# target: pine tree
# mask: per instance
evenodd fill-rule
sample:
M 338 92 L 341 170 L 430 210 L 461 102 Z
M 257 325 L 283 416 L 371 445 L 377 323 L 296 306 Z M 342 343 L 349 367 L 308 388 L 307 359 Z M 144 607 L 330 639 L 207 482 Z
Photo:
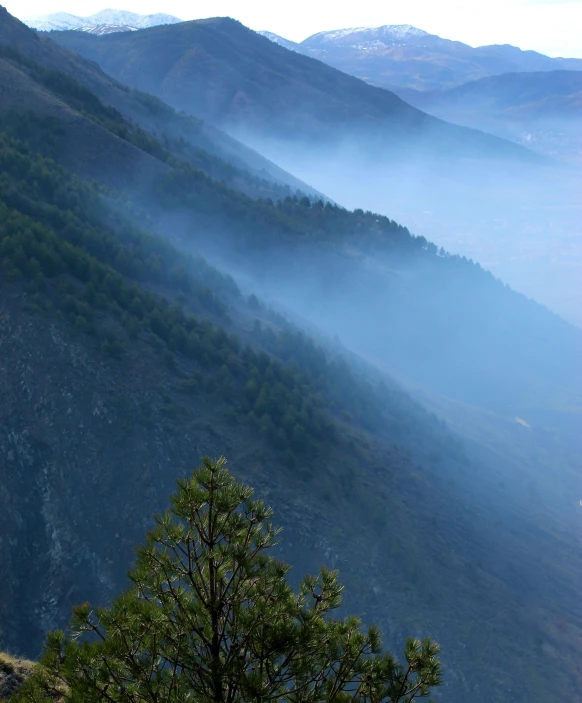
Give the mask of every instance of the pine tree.
M 364 631 L 358 618 L 333 619 L 329 614 L 341 604 L 342 590 L 336 572 L 322 569 L 318 575 L 304 578 L 296 594 L 285 580 L 290 567 L 267 553 L 276 543 L 279 532 L 271 523 L 272 511 L 253 496 L 252 489 L 235 481 L 222 457 L 216 462 L 204 457 L 202 466 L 188 479 L 179 481 L 169 512 L 156 518 L 156 525 L 139 551 L 135 567 L 129 574 L 133 585 L 106 608 L 92 608 L 88 603 L 74 609 L 71 637 L 59 632 L 49 634 L 39 673 L 22 692 L 24 701 L 54 700 L 55 692 L 73 702 L 114 701 L 161 703 L 199 701 L 221 703 L 283 701 L 302 703 L 325 701 L 369 703 L 407 702 L 429 695 L 429 688 L 440 684 L 439 647 L 428 639 L 423 642 L 409 639 L 405 649 L 406 666 L 400 665 L 391 653 L 382 653 L 380 633 L 376 626 Z

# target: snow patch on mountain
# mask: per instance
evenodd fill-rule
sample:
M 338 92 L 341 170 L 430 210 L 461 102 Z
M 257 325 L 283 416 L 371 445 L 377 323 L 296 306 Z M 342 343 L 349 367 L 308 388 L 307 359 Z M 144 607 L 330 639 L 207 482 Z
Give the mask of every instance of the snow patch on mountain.
M 304 44 L 319 43 L 334 43 L 350 37 L 353 35 L 358 35 L 358 43 L 368 38 L 372 40 L 404 41 L 421 37 L 429 36 L 427 32 L 407 24 L 404 25 L 386 25 L 378 27 L 355 27 L 331 31 L 320 32 L 311 36 L 303 42 Z
M 378 28 L 374 31 L 400 39 L 404 39 L 412 36 L 417 37 L 428 36 L 427 32 L 407 24 L 403 25 L 386 25 Z
M 138 28 L 147 28 L 155 26 L 179 23 L 183 21 L 178 18 L 164 13 L 159 13 L 148 15 L 140 15 L 132 12 L 107 9 L 94 14 L 87 19 L 92 20 L 87 23 L 93 26 L 112 25 L 123 25 L 132 26 Z
M 131 26 L 123 25 L 99 25 L 97 26 L 88 26 L 79 28 L 79 30 L 87 33 L 97 35 L 99 36 L 112 33 L 125 32 L 136 31 L 139 29 Z
M 307 41 L 313 39 L 319 39 L 323 42 L 332 42 L 354 33 L 373 30 L 369 27 L 354 27 L 352 28 L 348 28 L 332 31 L 325 31 L 312 35 Z
M 50 31 L 58 29 L 65 30 L 80 29 L 85 23 L 84 19 L 65 12 L 58 12 L 49 15 L 33 18 L 27 18 L 24 21 L 28 26 L 39 31 Z

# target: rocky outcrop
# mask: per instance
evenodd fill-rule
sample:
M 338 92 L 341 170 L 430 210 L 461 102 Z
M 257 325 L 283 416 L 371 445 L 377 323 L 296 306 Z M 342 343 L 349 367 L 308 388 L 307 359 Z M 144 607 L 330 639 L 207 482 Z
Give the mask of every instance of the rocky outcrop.
M 28 660 L 15 658 L 7 654 L 0 653 L 0 700 L 8 700 L 23 684 L 33 671 L 34 663 Z

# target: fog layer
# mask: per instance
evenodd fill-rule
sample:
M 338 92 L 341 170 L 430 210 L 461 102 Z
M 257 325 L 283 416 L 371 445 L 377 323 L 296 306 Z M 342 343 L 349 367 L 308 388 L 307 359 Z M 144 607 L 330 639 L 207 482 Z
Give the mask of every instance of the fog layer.
M 417 151 L 403 149 L 395 158 L 386 154 L 375 157 L 347 138 L 335 149 L 302 148 L 297 144 L 269 141 L 247 132 L 244 137 L 278 163 L 346 207 L 367 209 L 380 213 L 406 225 L 414 234 L 424 237 L 447 250 L 475 260 L 517 290 L 542 303 L 575 324 L 582 325 L 582 179 L 578 163 L 565 165 L 556 161 L 526 165 L 522 161 L 425 157 Z

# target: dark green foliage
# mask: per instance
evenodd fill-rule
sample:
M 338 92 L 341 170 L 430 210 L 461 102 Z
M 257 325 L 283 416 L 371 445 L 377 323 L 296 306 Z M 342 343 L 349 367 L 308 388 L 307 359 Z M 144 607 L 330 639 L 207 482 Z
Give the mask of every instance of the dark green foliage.
M 435 256 L 438 248 L 423 237 L 415 237 L 405 228 L 386 217 L 369 212 L 356 211 L 351 212 L 339 206 L 319 201 L 311 208 L 311 201 L 305 196 L 288 196 L 275 202 L 270 199 L 254 200 L 224 184 L 215 182 L 204 173 L 187 164 L 174 162 L 175 167 L 160 181 L 156 196 L 164 207 L 187 207 L 196 212 L 210 214 L 221 212 L 221 218 L 228 219 L 231 230 L 248 245 L 255 247 L 282 243 L 286 238 L 291 241 L 333 242 L 337 244 L 348 240 L 370 252 L 382 249 L 405 255 L 424 252 Z
M 230 277 L 220 274 L 200 257 L 191 257 L 179 252 L 161 239 L 145 233 L 132 225 L 117 210 L 106 206 L 102 196 L 97 189 L 72 176 L 49 160 L 40 158 L 0 133 L 0 199 L 16 220 L 11 224 L 7 214 L 4 220 L 6 234 L 10 233 L 15 247 L 22 248 L 24 241 L 18 242 L 13 238 L 29 231 L 33 221 L 54 232 L 51 248 L 62 250 L 65 243 L 78 247 L 122 275 L 139 282 L 171 286 L 180 292 L 198 300 L 200 306 L 220 316 L 226 313 L 225 307 L 211 291 L 218 291 L 227 296 L 238 296 L 238 290 Z M 63 272 L 63 262 L 45 248 L 41 256 L 42 273 L 49 277 Z M 75 275 L 89 284 L 91 275 L 91 263 L 79 253 L 77 257 L 68 256 L 68 264 L 74 260 Z M 110 277 L 106 284 L 114 297 L 121 295 L 115 276 Z M 28 236 L 28 256 L 34 256 L 31 240 Z M 19 220 L 24 216 L 30 220 L 25 227 Z M 136 300 L 133 312 L 142 310 Z M 30 277 L 33 272 L 29 267 L 26 272 Z
M 47 157 L 55 158 L 58 154 L 60 144 L 65 133 L 61 123 L 57 118 L 46 115 L 42 116 L 31 110 L 23 111 L 18 111 L 10 109 L 0 113 L 0 130 L 9 136 L 27 143 L 33 151 Z
M 105 106 L 96 95 L 87 89 L 70 76 L 59 71 L 44 68 L 28 59 L 26 65 L 32 72 L 34 77 L 44 86 L 67 102 L 72 107 L 78 111 L 100 121 L 106 122 L 123 122 L 124 118 L 118 111 L 109 106 Z
M 145 703 L 197 701 L 233 703 L 291 700 L 301 702 L 406 703 L 428 696 L 431 688 L 440 685 L 439 646 L 433 642 L 408 639 L 404 652 L 406 663 L 403 667 L 391 653 L 382 652 L 380 631 L 375 626 L 364 631 L 358 618 L 333 619 L 331 613 L 341 605 L 343 590 L 334 571 L 322 569 L 317 577 L 305 576 L 296 594 L 285 581 L 290 567 L 268 555 L 279 533 L 271 524 L 272 511 L 253 496 L 250 487 L 236 483 L 225 467 L 225 460 L 203 459 L 203 465 L 187 480 L 178 481 L 179 489 L 167 514 L 155 518 L 157 523 L 138 552 L 137 564 L 129 574 L 133 585 L 107 608 L 94 608 L 87 604 L 75 608 L 71 638 L 60 632 L 50 633 L 39 671 L 22 691 L 19 700 L 47 701 L 64 692 L 64 699 L 75 702 L 110 701 Z
M 55 281 L 50 293 L 37 302 L 42 306 L 51 301 L 81 332 L 94 333 L 100 338 L 100 351 L 107 359 L 122 356 L 126 340 L 152 334 L 171 351 L 195 362 L 199 369 L 191 380 L 181 384 L 188 391 L 201 388 L 234 405 L 239 416 L 260 420 L 266 413 L 271 420 L 263 423 L 263 433 L 269 441 L 280 443 L 284 432 L 285 447 L 300 455 L 315 450 L 319 440 L 332 437 L 332 424 L 323 414 L 324 401 L 308 387 L 309 377 L 288 368 L 266 353 L 258 355 L 249 347 L 242 349 L 239 339 L 206 320 L 199 320 L 186 312 L 178 302 L 173 304 L 141 287 L 137 283 L 166 285 L 177 294 L 185 294 L 191 307 L 194 303 L 202 314 L 226 319 L 226 307 L 212 290 L 237 297 L 238 291 L 232 280 L 219 274 L 201 259 L 186 258 L 164 242 L 114 218 L 95 189 L 70 176 L 52 162 L 33 155 L 14 141 L 0 135 L 0 252 L 2 256 L 1 274 L 9 280 L 26 277 L 36 289 L 44 286 L 46 281 Z M 115 320 L 116 328 L 112 329 L 109 319 Z M 173 359 L 170 368 L 175 369 L 176 363 Z

